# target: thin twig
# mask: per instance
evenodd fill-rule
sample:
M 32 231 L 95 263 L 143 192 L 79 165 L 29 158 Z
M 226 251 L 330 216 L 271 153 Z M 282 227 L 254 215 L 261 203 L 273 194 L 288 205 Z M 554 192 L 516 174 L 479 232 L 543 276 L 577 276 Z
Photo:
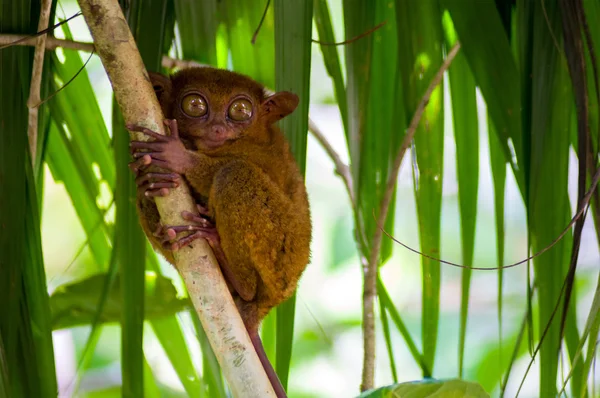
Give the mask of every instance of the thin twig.
M 54 50 L 57 48 L 64 48 L 87 52 L 92 52 L 94 49 L 94 43 L 81 42 L 70 40 L 61 39 L 51 36 L 46 36 L 45 45 L 46 50 Z M 18 34 L 0 34 L 0 49 L 10 45 L 25 46 L 30 46 L 35 45 L 37 36 Z
M 0 45 L 0 50 L 16 45 L 21 45 L 22 41 L 34 40 L 37 36 L 43 35 L 54 30 L 60 26 L 81 15 L 81 11 L 72 16 L 67 19 L 62 21 L 57 24 L 37 32 L 32 35 L 21 35 L 21 38 L 15 41 L 11 41 Z
M 267 3 L 264 9 L 264 11 L 258 26 L 257 27 L 253 35 L 251 40 L 251 44 L 254 45 L 256 41 L 259 32 L 263 24 L 267 14 L 270 4 L 271 0 L 267 0 Z
M 353 185 L 353 181 L 349 166 L 345 164 L 335 150 L 315 123 L 309 118 L 309 130 L 327 153 L 334 163 L 335 167 L 335 171 L 342 179 L 348 192 L 351 202 L 352 207 L 355 211 L 356 208 Z
M 460 268 L 467 268 L 472 270 L 487 271 L 512 268 L 524 264 L 545 253 L 562 240 L 579 219 L 587 212 L 590 202 L 596 191 L 597 186 L 600 182 L 600 167 L 591 178 L 592 181 L 588 190 L 585 194 L 577 211 L 570 221 L 560 234 L 548 245 L 541 249 L 537 252 L 520 261 L 506 265 L 494 267 L 473 267 L 446 261 L 422 252 L 407 245 L 396 238 L 386 231 L 378 219 L 377 221 L 377 227 L 389 238 L 406 249 L 431 260 L 455 267 Z
M 50 36 L 46 38 L 45 43 L 46 50 L 54 50 L 58 48 L 62 48 L 91 53 L 95 51 L 94 43 L 62 39 Z M 20 46 L 31 46 L 36 44 L 36 36 L 20 34 L 0 34 L 0 47 L 7 46 L 10 44 Z M 199 67 L 206 66 L 195 61 L 177 59 L 166 56 L 163 56 L 162 61 L 162 66 L 168 69 L 179 68 Z
M 60 92 L 71 84 L 71 83 L 87 66 L 89 62 L 94 54 L 94 50 L 93 52 L 91 52 L 88 58 L 75 75 L 74 75 L 65 83 L 59 88 L 44 99 L 37 103 L 36 107 L 40 106 L 51 99 Z
M 312 42 L 320 45 L 327 46 L 337 46 L 346 45 L 356 41 L 364 37 L 369 35 L 384 26 L 388 21 L 384 21 L 372 28 L 352 38 L 339 42 L 324 42 L 316 39 L 312 39 Z
M 40 102 L 40 92 L 45 52 L 45 44 L 47 34 L 42 34 L 36 38 L 35 50 L 32 69 L 32 74 L 29 97 L 27 101 L 27 107 L 29 108 L 28 121 L 28 137 L 30 146 L 31 160 L 35 168 L 38 130 L 38 120 L 39 110 L 38 105 Z M 38 25 L 38 31 L 42 31 L 48 27 L 52 0 L 42 0 L 40 15 Z
M 377 268 L 380 252 L 383 233 L 382 229 L 376 228 L 374 232 L 371 251 L 368 265 L 364 271 L 363 314 L 363 332 L 364 354 L 362 382 L 362 390 L 372 388 L 374 383 L 375 351 L 375 330 L 374 305 L 376 294 Z M 388 179 L 385 192 L 380 205 L 380 211 L 378 219 L 378 225 L 383 225 L 387 216 L 394 189 L 404 154 L 412 141 L 426 106 L 434 90 L 442 81 L 444 73 L 450 66 L 460 48 L 460 44 L 458 41 L 452 48 L 428 87 L 416 109 L 401 146 L 394 161 L 392 169 Z

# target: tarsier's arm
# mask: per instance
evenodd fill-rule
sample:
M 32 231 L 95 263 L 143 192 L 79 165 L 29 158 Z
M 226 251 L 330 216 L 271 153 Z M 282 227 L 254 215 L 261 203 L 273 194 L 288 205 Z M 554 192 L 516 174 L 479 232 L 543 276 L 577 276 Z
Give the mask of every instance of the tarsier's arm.
M 162 227 L 160 223 L 160 217 L 153 198 L 157 196 L 165 196 L 169 194 L 169 189 L 177 187 L 181 182 L 181 173 L 188 169 L 200 184 L 195 184 L 195 189 L 203 189 L 199 193 L 207 197 L 213 177 L 219 166 L 218 162 L 202 155 L 184 148 L 178 136 L 178 131 L 175 123 L 175 128 L 170 130 L 173 135 L 167 136 L 160 135 L 148 129 L 128 125 L 129 129 L 135 129 L 155 139 L 155 142 L 134 142 L 130 144 L 132 154 L 137 160 L 131 163 L 130 167 L 136 175 L 136 182 L 138 186 L 137 205 L 141 225 L 152 244 L 169 262 L 174 263 L 171 247 L 164 241 Z M 164 168 L 172 172 L 147 172 L 143 170 L 151 164 Z M 140 152 L 139 147 L 160 152 L 162 154 L 157 156 L 157 152 Z

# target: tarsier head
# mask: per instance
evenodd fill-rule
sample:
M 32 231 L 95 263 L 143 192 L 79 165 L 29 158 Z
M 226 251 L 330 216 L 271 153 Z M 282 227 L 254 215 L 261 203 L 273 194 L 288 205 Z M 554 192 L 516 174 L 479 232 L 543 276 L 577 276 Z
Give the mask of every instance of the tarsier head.
M 299 99 L 295 94 L 288 92 L 281 92 L 268 96 L 261 85 L 248 77 L 230 71 L 205 67 L 184 69 L 169 77 L 155 73 L 149 74 L 158 99 L 166 117 L 177 120 L 181 136 L 191 141 L 201 150 L 213 150 L 245 137 L 252 139 L 268 139 L 263 136 L 269 130 L 265 128 L 293 112 L 298 105 Z

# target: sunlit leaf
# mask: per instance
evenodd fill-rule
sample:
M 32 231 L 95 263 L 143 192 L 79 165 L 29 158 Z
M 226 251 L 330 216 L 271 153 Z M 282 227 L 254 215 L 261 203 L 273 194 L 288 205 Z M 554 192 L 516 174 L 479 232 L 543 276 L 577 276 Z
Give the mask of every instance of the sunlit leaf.
M 399 66 L 403 88 L 404 103 L 407 122 L 411 119 L 426 89 L 442 64 L 442 41 L 441 10 L 437 2 L 409 2 L 397 1 L 398 43 L 399 53 L 403 54 Z M 443 122 L 444 118 L 443 101 L 443 87 L 438 86 L 433 92 L 416 132 L 414 140 L 417 169 L 413 169 L 414 185 L 418 216 L 421 251 L 437 257 L 440 250 L 440 232 L 441 200 L 443 173 Z M 441 277 L 440 264 L 436 261 L 422 257 L 423 286 L 422 291 L 422 326 L 423 356 L 428 369 L 433 372 L 439 321 L 439 301 Z
M 459 194 L 459 203 L 461 223 L 462 264 L 468 267 L 472 266 L 475 241 L 475 231 L 477 215 L 477 206 L 479 171 L 479 138 L 476 96 L 474 79 L 464 54 L 458 53 L 448 71 L 452 102 L 453 121 L 456 150 L 457 174 Z M 465 346 L 467 333 L 467 324 L 470 295 L 471 270 L 465 267 L 462 271 L 462 289 L 459 340 L 459 377 L 463 376 Z M 449 48 L 455 45 L 457 38 L 449 14 L 445 13 L 443 21 L 444 25 L 444 31 Z
M 278 1 L 274 3 L 275 27 L 275 91 L 291 91 L 299 96 L 300 102 L 297 109 L 289 116 L 280 121 L 279 124 L 290 144 L 290 148 L 303 175 L 306 164 L 306 154 L 308 123 L 308 114 L 310 94 L 311 39 L 312 31 L 313 9 L 313 1 L 295 2 L 282 2 Z M 283 386 L 287 386 L 293 343 L 293 338 L 296 296 L 294 295 L 284 303 L 277 307 L 277 317 L 276 370 Z

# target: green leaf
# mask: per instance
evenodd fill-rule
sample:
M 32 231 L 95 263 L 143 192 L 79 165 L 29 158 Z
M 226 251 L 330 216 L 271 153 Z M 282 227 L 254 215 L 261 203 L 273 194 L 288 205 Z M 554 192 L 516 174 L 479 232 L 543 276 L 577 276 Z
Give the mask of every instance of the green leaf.
M 51 109 L 52 115 L 57 123 L 66 123 L 69 130 L 69 139 L 77 149 L 81 160 L 86 161 L 91 165 L 96 164 L 99 170 L 99 177 L 91 179 L 90 181 L 105 180 L 110 188 L 115 188 L 115 167 L 111 141 L 94 91 L 91 86 L 88 74 L 78 53 L 71 50 L 64 50 L 64 62 L 61 63 L 56 55 L 52 56 L 55 76 L 64 84 L 70 82 L 59 94 L 54 96 L 50 103 L 56 102 L 58 107 Z M 66 23 L 61 26 L 67 39 L 73 39 L 68 27 Z M 56 120 L 55 116 L 60 110 L 61 120 Z M 80 99 L 87 98 L 86 102 Z M 78 76 L 71 81 L 74 76 Z M 57 87 L 52 90 L 56 91 Z
M 479 177 L 479 149 L 477 107 L 476 99 L 475 82 L 464 55 L 459 52 L 455 58 L 448 71 L 452 102 L 454 134 L 455 138 L 459 203 L 461 223 L 462 264 L 470 268 L 473 264 L 473 259 L 477 213 L 478 181 Z M 472 271 L 463 267 L 461 289 L 462 287 L 459 342 L 459 377 L 463 377 L 465 343 L 466 339 L 471 275 Z M 445 13 L 443 18 L 444 30 L 448 47 L 454 46 L 457 41 L 453 25 L 448 13 Z
M 380 277 L 378 277 L 377 284 L 377 290 L 379 299 L 383 307 L 388 311 L 393 322 L 407 344 L 407 346 L 416 363 L 421 367 L 423 374 L 432 374 L 425 363 L 422 355 L 419 351 L 415 343 L 397 309 L 394 305 Z
M 397 26 L 393 11 L 393 3 L 377 2 L 372 26 L 381 21 L 387 21 L 385 25 L 359 41 L 371 41 L 369 46 L 371 57 L 368 69 L 368 84 L 366 101 L 365 123 L 364 130 L 360 132 L 360 156 L 359 173 L 355 178 L 357 186 L 357 204 L 361 229 L 370 243 L 378 227 L 373 215 L 373 210 L 377 215 L 381 212 L 380 205 L 386 191 L 388 176 L 406 129 L 402 92 L 399 86 L 399 79 L 397 55 L 388 50 L 398 46 Z M 392 241 L 384 235 L 382 242 L 380 257 L 381 265 L 392 255 Z M 384 227 L 388 231 L 393 231 L 395 214 L 395 193 L 389 207 Z
M 85 186 L 85 175 L 91 173 L 91 164 L 71 155 L 76 152 L 75 148 L 69 141 L 66 135 L 64 125 L 53 122 L 48 136 L 46 160 L 55 181 L 62 181 L 81 224 L 86 234 L 90 250 L 96 262 L 98 269 L 104 269 L 108 263 L 111 250 L 109 242 L 105 232 L 107 228 L 104 219 L 104 215 L 101 209 L 97 206 L 96 198 Z M 53 112 L 53 119 L 60 120 L 58 114 Z
M 178 320 L 173 316 L 163 317 L 151 320 L 151 324 L 154 331 L 162 345 L 174 369 L 183 385 L 188 397 L 205 397 L 204 390 L 203 383 L 198 376 L 191 360 L 190 354 L 180 326 Z M 177 334 L 172 332 L 177 330 Z
M 406 398 L 453 398 L 457 397 L 470 398 L 488 398 L 489 396 L 480 385 L 474 383 L 461 380 L 449 380 L 445 381 L 429 380 L 403 383 L 368 391 L 360 395 L 358 398 Z
M 493 124 L 488 117 L 488 139 L 490 155 L 490 161 L 494 190 L 494 207 L 496 238 L 497 266 L 502 267 L 504 263 L 505 229 L 505 216 L 504 218 L 505 204 L 506 162 L 498 137 Z M 503 322 L 503 268 L 498 268 L 498 292 L 497 296 L 498 326 L 499 344 L 503 344 L 502 326 Z
M 91 324 L 96 316 L 99 300 L 104 291 L 107 274 L 103 273 L 94 275 L 83 280 L 58 287 L 50 298 L 50 308 L 52 316 L 52 326 L 54 330 L 89 324 Z M 156 319 L 165 317 L 187 309 L 190 303 L 188 298 L 178 298 L 176 290 L 170 279 L 152 272 L 145 272 L 145 296 L 146 306 L 144 315 L 146 319 Z M 103 324 L 120 321 L 124 315 L 124 310 L 121 300 L 122 290 L 129 290 L 123 288 L 124 281 L 121 275 L 117 274 L 107 296 L 105 307 L 99 317 L 99 322 Z
M 268 2 L 261 0 L 228 0 L 221 5 L 227 28 L 232 65 L 234 70 L 249 76 L 268 87 L 275 88 L 275 36 L 274 7 L 268 9 L 264 20 L 256 37 L 256 41 L 253 45 L 251 41 L 260 22 Z
M 469 7 L 465 7 L 463 0 L 442 0 L 442 3 L 449 11 L 461 45 L 461 50 L 464 54 L 469 64 L 477 85 L 486 101 L 489 114 L 496 127 L 505 157 L 510 162 L 521 193 L 525 198 L 525 175 L 527 167 L 526 159 L 528 155 L 525 149 L 521 121 L 520 76 L 500 16 L 493 0 L 485 0 L 473 2 Z M 509 139 L 512 143 L 514 153 L 509 145 Z
M 533 18 L 532 55 L 532 65 L 531 100 L 531 151 L 528 210 L 532 243 L 532 252 L 536 253 L 550 244 L 560 234 L 571 218 L 568 194 L 568 165 L 571 119 L 572 106 L 565 106 L 565 98 L 572 98 L 568 70 L 555 44 L 555 37 L 550 33 L 549 26 L 553 32 L 560 32 L 561 25 L 558 4 L 547 4 L 543 11 L 541 4 L 534 4 L 532 12 Z M 560 339 L 560 323 L 562 307 L 553 315 L 556 306 L 559 302 L 563 283 L 569 261 L 573 235 L 569 233 L 549 251 L 534 259 L 534 268 L 539 301 L 539 319 L 540 331 L 544 329 L 554 315 L 554 319 L 547 333 L 540 350 L 540 396 L 556 396 L 556 379 L 558 367 L 558 350 Z M 574 307 L 569 311 L 574 314 Z M 570 351 L 576 347 L 569 347 Z M 576 301 L 574 296 L 572 304 Z
M 339 56 L 337 46 L 333 45 L 320 44 L 320 48 L 322 52 L 325 67 L 333 82 L 336 101 L 338 105 L 346 136 L 348 139 L 348 119 L 346 90 Z M 327 0 L 314 0 L 314 20 L 321 43 L 336 43 Z
M 160 72 L 163 51 L 169 49 L 171 43 L 166 41 L 173 37 L 174 17 L 173 5 L 171 1 L 167 0 L 145 0 L 142 7 L 142 2 L 135 1 L 131 3 L 137 5 L 136 14 L 127 20 L 132 21 L 133 17 L 137 22 L 135 28 L 130 25 L 141 55 L 145 65 L 148 70 L 156 72 Z M 214 19 L 198 24 L 198 28 L 202 28 L 209 29 L 210 24 L 207 26 L 206 22 L 210 22 Z M 198 3 L 212 3 L 207 1 Z M 194 5 L 193 1 L 187 4 Z
M 311 40 L 313 9 L 313 1 L 287 2 L 276 1 L 274 5 L 275 23 L 275 87 L 277 91 L 290 91 L 298 95 L 300 99 L 299 107 L 289 116 L 280 121 L 279 124 L 290 144 L 290 148 L 303 174 L 306 164 L 306 153 L 310 91 Z M 277 337 L 276 370 L 283 386 L 287 387 L 290 364 L 292 352 L 296 295 L 277 307 Z
M 399 53 L 403 55 L 399 64 L 402 81 L 407 124 L 415 111 L 422 96 L 442 64 L 442 41 L 441 12 L 437 2 L 410 2 L 396 1 L 396 7 L 398 30 L 398 43 Z M 438 86 L 433 92 L 414 137 L 416 161 L 416 169 L 413 169 L 421 248 L 422 252 L 436 256 L 440 250 L 440 225 L 443 170 L 443 87 Z M 422 329 L 423 353 L 427 369 L 433 371 L 439 321 L 439 302 L 441 275 L 439 262 L 422 257 L 423 288 L 422 293 Z
M 141 397 L 144 391 L 143 370 L 144 359 L 143 350 L 143 329 L 145 298 L 144 294 L 145 284 L 145 249 L 146 239 L 141 229 L 135 205 L 137 193 L 135 184 L 128 166 L 130 159 L 128 134 L 124 127 L 124 121 L 115 101 L 113 101 L 113 127 L 115 154 L 115 159 L 117 167 L 117 186 L 115 192 L 116 211 L 115 238 L 119 243 L 117 247 L 117 258 L 120 276 L 124 285 L 129 288 L 120 290 L 123 308 L 121 322 L 122 353 L 123 397 Z
M 379 300 L 380 308 L 380 313 L 386 346 L 390 363 L 390 367 L 392 375 L 393 380 L 396 384 L 398 382 L 397 369 L 395 359 L 393 353 L 393 349 L 390 330 L 389 322 L 386 310 L 382 300 Z
M 83 373 L 88 367 L 93 358 L 93 354 L 100 339 L 103 328 L 101 318 L 108 300 L 110 292 L 113 286 L 114 281 L 117 274 L 116 251 L 113 246 L 113 250 L 111 253 L 111 257 L 107 272 L 104 278 L 93 318 L 91 322 L 91 329 L 79 360 L 78 367 L 78 371 L 73 382 L 73 391 L 77 392 L 80 380 Z
M 204 64 L 217 65 L 217 31 L 218 27 L 217 4 L 217 0 L 190 1 L 182 0 L 174 0 L 177 23 L 181 37 L 182 55 L 184 59 L 197 61 Z
M 368 36 L 352 42 L 344 47 L 346 63 L 347 85 L 346 89 L 347 97 L 348 126 L 347 137 L 351 162 L 350 166 L 353 177 L 356 181 L 360 173 L 363 134 L 366 124 L 366 114 L 364 105 L 368 101 L 369 90 L 370 64 L 372 56 L 372 38 Z M 375 25 L 375 7 L 371 7 L 373 3 L 365 0 L 344 0 L 343 4 L 344 10 L 345 32 L 346 39 L 350 39 L 363 33 Z M 353 189 L 358 190 L 358 183 Z
M 29 92 L 33 49 L 13 47 L 0 51 L 0 85 L 3 91 L 0 101 L 0 219 L 0 329 L 1 391 L 10 397 L 47 397 L 56 396 L 57 388 L 48 301 L 48 297 L 41 242 L 39 204 L 27 135 L 28 127 L 28 114 L 26 103 Z M 0 1 L 0 26 L 3 33 L 31 33 L 36 31 L 40 3 Z

